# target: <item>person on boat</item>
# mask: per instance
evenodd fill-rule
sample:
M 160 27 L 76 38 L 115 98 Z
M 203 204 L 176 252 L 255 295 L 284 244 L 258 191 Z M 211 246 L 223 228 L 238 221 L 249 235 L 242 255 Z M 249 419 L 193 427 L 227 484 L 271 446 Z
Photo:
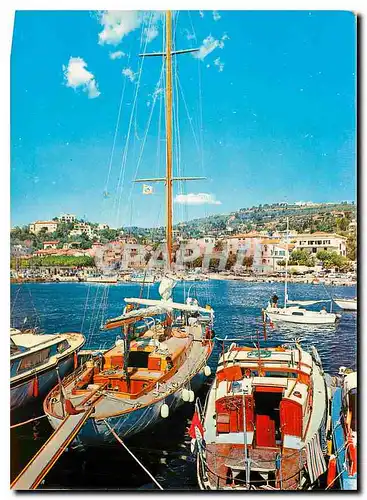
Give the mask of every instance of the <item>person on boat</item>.
M 167 371 L 170 371 L 173 367 L 173 362 L 171 357 L 169 356 L 166 357 L 167 367 Z
M 320 312 L 320 314 L 327 314 L 327 311 L 325 306 L 323 306 Z
M 279 298 L 278 300 L 278 296 L 276 294 L 275 292 L 271 300 L 272 304 L 272 307 L 276 308 L 279 306 L 277 305 Z

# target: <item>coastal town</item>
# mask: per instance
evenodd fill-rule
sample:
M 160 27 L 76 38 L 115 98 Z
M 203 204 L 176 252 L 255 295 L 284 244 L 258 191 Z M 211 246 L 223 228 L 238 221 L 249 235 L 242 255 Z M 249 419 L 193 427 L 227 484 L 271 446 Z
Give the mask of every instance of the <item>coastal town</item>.
M 284 204 L 261 205 L 229 214 L 177 224 L 174 229 L 174 262 L 176 272 L 196 278 L 255 280 L 283 280 L 288 248 L 290 278 L 296 281 L 355 284 L 357 228 L 355 204 L 346 202 L 318 204 L 299 202 L 291 205 Z M 115 229 L 104 223 L 93 223 L 79 218 L 73 214 L 62 214 L 50 220 L 38 220 L 23 227 L 14 227 L 11 231 L 11 278 L 13 282 L 30 281 L 71 281 L 106 280 L 110 282 L 129 281 L 134 273 L 147 271 L 159 279 L 165 248 L 164 233 L 161 228 L 145 229 L 133 227 Z M 289 221 L 289 232 L 286 231 L 286 217 Z
M 11 55 L 11 127 L 10 322 L 10 471 L 10 490 L 129 491 L 348 491 L 360 489 L 359 450 L 358 328 L 361 310 L 357 284 L 359 267 L 358 243 L 356 94 L 357 84 L 357 13 L 348 11 L 157 10 L 19 10 L 15 13 Z

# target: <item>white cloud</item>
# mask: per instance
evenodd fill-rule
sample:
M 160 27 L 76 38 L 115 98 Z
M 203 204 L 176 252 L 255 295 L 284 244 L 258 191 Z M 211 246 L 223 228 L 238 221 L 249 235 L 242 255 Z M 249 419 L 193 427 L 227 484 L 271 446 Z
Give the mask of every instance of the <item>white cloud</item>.
M 126 54 L 122 51 L 117 51 L 113 52 L 110 52 L 109 55 L 110 59 L 115 60 L 115 59 L 119 59 L 126 56 Z
M 228 39 L 228 37 L 225 33 L 220 40 L 215 39 L 212 35 L 210 35 L 203 40 L 202 44 L 199 48 L 199 52 L 194 52 L 192 53 L 193 57 L 197 58 L 203 61 L 205 57 L 218 47 L 218 48 L 223 49 L 224 45 L 224 41 Z
M 128 78 L 132 83 L 135 79 L 136 75 L 132 70 L 131 68 L 125 68 L 122 70 L 122 74 Z
M 222 72 L 224 68 L 224 63 L 222 62 L 221 61 L 219 57 L 218 58 L 214 60 L 214 65 L 218 66 L 219 73 L 220 72 Z
M 145 34 L 147 43 L 151 42 L 151 41 L 157 37 L 159 33 L 157 25 L 152 25 L 151 27 L 147 28 L 145 28 L 144 33 Z
M 173 202 L 180 204 L 195 205 L 202 205 L 207 204 L 216 205 L 220 205 L 221 203 L 220 201 L 215 199 L 215 195 L 207 193 L 191 193 L 187 194 L 177 194 Z
M 102 11 L 99 16 L 99 23 L 103 26 L 103 30 L 99 34 L 99 44 L 106 44 L 117 45 L 121 42 L 122 38 L 139 27 L 141 25 L 143 18 L 143 12 L 139 11 Z
M 196 38 L 195 34 L 191 33 L 188 29 L 185 29 L 185 36 L 187 40 L 191 40 Z
M 216 11 L 213 11 L 213 17 L 214 21 L 217 21 L 221 19 L 221 18 L 220 14 Z
M 91 99 L 98 97 L 100 94 L 94 75 L 86 69 L 87 64 L 82 58 L 78 57 L 70 57 L 69 61 L 68 66 L 63 65 L 64 77 L 67 86 L 75 89 L 80 88 L 84 91 L 88 93 L 88 97 Z

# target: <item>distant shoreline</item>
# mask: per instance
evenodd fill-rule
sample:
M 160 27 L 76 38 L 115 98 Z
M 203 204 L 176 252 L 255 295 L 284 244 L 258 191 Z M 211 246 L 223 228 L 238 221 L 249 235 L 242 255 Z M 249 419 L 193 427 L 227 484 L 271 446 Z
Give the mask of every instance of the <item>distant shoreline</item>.
M 284 283 L 284 277 L 249 276 L 242 276 L 222 275 L 217 273 L 213 273 L 208 275 L 209 280 L 216 281 L 237 281 L 249 283 Z M 331 286 L 357 286 L 357 282 L 341 278 L 329 279 L 320 279 L 309 277 L 298 276 L 296 277 L 288 277 L 288 283 L 298 283 Z M 28 279 L 11 279 L 11 284 L 42 283 L 50 283 L 59 284 L 59 282 L 54 280 L 39 278 L 30 278 Z M 69 281 L 61 281 L 61 283 L 86 283 L 90 284 L 92 283 L 85 280 L 74 281 L 76 280 L 71 280 Z M 104 284 L 130 284 L 135 282 L 120 280 L 115 283 L 109 283 L 105 282 Z M 193 283 L 207 281 L 205 280 L 199 280 L 195 281 L 189 280 L 178 280 Z

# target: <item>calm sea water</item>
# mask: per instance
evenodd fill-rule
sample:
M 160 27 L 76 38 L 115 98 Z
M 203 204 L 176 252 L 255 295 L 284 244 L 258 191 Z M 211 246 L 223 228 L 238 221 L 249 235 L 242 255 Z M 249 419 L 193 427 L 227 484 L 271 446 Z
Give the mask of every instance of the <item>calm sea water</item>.
M 46 332 L 82 332 L 87 338 L 86 348 L 109 347 L 116 337 L 117 331 L 100 332 L 100 326 L 104 320 L 121 314 L 124 306 L 124 297 L 140 297 L 141 287 L 137 284 L 110 285 L 79 283 L 43 283 L 41 284 L 11 285 L 12 326 L 39 326 Z M 175 288 L 175 301 L 182 301 L 189 294 L 196 297 L 202 305 L 209 303 L 215 310 L 215 332 L 218 337 L 256 339 L 258 331 L 262 336 L 261 309 L 275 292 L 283 300 L 283 285 L 276 283 L 248 283 L 232 281 L 211 281 L 192 283 L 179 283 Z M 116 447 L 100 447 L 94 450 L 82 451 L 71 450 L 64 454 L 45 480 L 43 488 L 106 489 L 156 489 L 155 485 L 120 445 Z M 193 405 L 187 404 L 162 424 L 147 432 L 129 440 L 128 445 L 153 474 L 165 489 L 197 489 L 195 465 L 190 454 L 186 429 L 193 413 Z M 356 313 L 343 312 L 340 322 L 331 326 L 320 326 L 285 325 L 267 329 L 269 338 L 290 340 L 301 336 L 305 348 L 314 344 L 319 352 L 325 370 L 334 376 L 341 365 L 355 369 L 357 361 L 357 336 Z M 22 469 L 51 433 L 49 423 L 45 419 L 12 431 L 12 478 Z M 357 294 L 355 287 L 335 287 L 326 289 L 322 285 L 290 284 L 288 296 L 292 299 L 324 299 L 330 296 L 353 297 Z M 158 298 L 158 284 L 144 287 L 143 297 Z M 213 372 L 222 346 L 217 344 L 211 364 Z M 35 416 L 41 414 L 41 409 L 34 408 Z M 205 396 L 207 385 L 199 396 Z M 319 310 L 320 304 L 309 308 Z

